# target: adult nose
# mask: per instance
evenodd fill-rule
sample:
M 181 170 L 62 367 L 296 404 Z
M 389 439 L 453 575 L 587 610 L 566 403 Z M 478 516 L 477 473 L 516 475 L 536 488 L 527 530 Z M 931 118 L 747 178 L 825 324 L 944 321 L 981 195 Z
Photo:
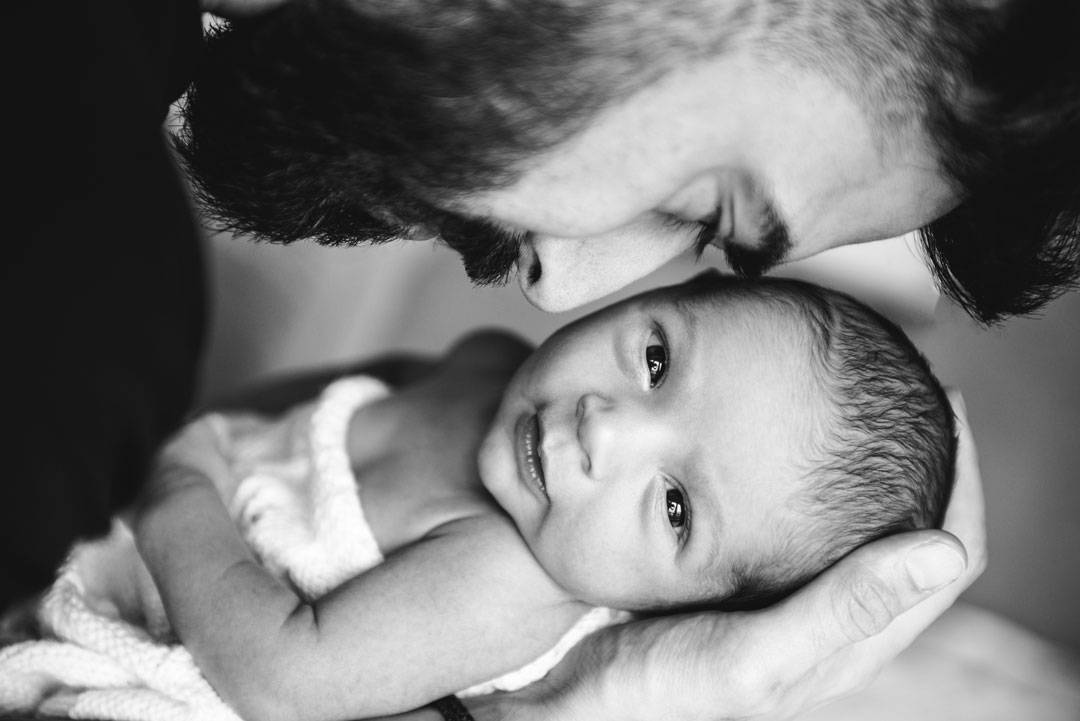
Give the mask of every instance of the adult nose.
M 568 310 L 603 297 L 648 274 L 691 248 L 694 243 L 693 233 L 685 227 L 675 226 L 655 214 L 648 214 L 621 227 L 603 234 L 573 238 L 535 234 L 522 244 L 518 261 L 518 277 L 523 294 L 535 307 L 551 312 Z
M 589 478 L 599 481 L 616 480 L 635 470 L 639 470 L 658 454 L 659 448 L 664 442 L 663 421 L 656 413 L 633 401 L 624 399 L 616 400 L 597 394 L 586 394 L 581 397 L 577 405 L 578 427 L 578 439 L 583 453 L 583 469 Z

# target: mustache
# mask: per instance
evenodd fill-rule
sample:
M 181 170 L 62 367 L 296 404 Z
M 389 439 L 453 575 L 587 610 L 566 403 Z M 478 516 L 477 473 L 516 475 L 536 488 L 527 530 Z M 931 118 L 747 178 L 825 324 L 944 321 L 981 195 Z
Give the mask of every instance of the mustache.
M 504 286 L 516 269 L 521 244 L 528 238 L 528 233 L 515 233 L 485 220 L 446 213 L 439 224 L 439 234 L 444 243 L 461 256 L 465 271 L 471 282 L 479 286 Z
M 759 277 L 784 261 L 791 249 L 792 245 L 787 226 L 776 218 L 775 213 L 770 213 L 763 225 L 763 233 L 757 245 L 749 247 L 729 242 L 725 244 L 723 249 L 727 262 L 736 274 L 744 277 L 753 278 Z

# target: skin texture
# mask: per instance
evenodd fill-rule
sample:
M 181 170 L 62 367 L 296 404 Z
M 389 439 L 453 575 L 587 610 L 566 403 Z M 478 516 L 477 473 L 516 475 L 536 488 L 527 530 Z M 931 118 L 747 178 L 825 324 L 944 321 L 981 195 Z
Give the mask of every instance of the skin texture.
M 590 603 L 644 611 L 716 598 L 732 565 L 755 565 L 775 552 L 776 537 L 800 543 L 811 518 L 789 513 L 790 495 L 799 489 L 798 450 L 813 434 L 817 395 L 806 391 L 811 346 L 784 312 L 755 300 L 686 300 L 683 285 L 630 299 L 576 322 L 556 334 L 514 371 L 523 347 L 511 337 L 475 335 L 457 345 L 429 378 L 354 413 L 347 443 L 361 498 L 386 561 L 308 603 L 254 560 L 225 509 L 245 471 L 233 466 L 233 452 L 205 418 L 188 425 L 166 446 L 135 520 L 136 540 L 178 635 L 218 693 L 247 719 L 325 719 L 406 709 L 520 665 L 551 646 Z M 517 447 L 518 418 L 541 414 L 544 491 L 521 468 Z M 716 614 L 673 627 L 669 616 L 643 627 L 649 635 L 665 630 L 683 647 L 709 623 L 722 627 L 740 616 Z M 604 652 L 636 657 L 636 640 Z M 480 444 L 480 475 L 501 509 L 482 491 L 474 463 Z M 643 681 L 662 694 L 646 664 Z M 259 463 L 282 461 L 272 453 Z
M 353 413 L 346 445 L 363 507 L 385 561 L 308 603 L 254 560 L 224 509 L 235 506 L 238 486 L 253 469 L 291 463 L 287 452 L 263 451 L 254 467 L 242 459 L 245 433 L 264 442 L 282 430 L 273 421 L 240 415 L 224 437 L 207 416 L 188 425 L 166 446 L 135 521 L 138 543 L 176 631 L 218 693 L 247 719 L 333 718 L 405 709 L 518 667 L 550 648 L 590 605 L 644 611 L 717 599 L 736 565 L 757 566 L 781 551 L 776 542 L 818 533 L 808 516 L 790 514 L 791 495 L 801 487 L 797 455 L 813 428 L 815 394 L 801 391 L 812 371 L 808 329 L 793 329 L 791 317 L 762 302 L 739 299 L 688 301 L 685 284 L 625 301 L 564 328 L 523 362 L 521 342 L 500 334 L 476 334 L 458 343 L 428 377 Z M 545 493 L 520 472 L 515 432 L 523 404 L 543 413 Z M 475 451 L 486 434 L 478 476 Z M 804 403 L 803 412 L 790 414 L 793 399 Z
M 588 638 L 543 681 L 518 694 L 469 701 L 477 721 L 505 718 L 618 719 L 680 718 L 716 721 L 730 719 L 786 719 L 867 686 L 881 668 L 933 622 L 983 570 L 986 564 L 984 504 L 977 458 L 962 396 L 950 391 L 950 401 L 957 415 L 959 441 L 957 482 L 943 532 L 927 531 L 898 535 L 860 548 L 811 584 L 778 606 L 751 613 L 693 615 L 630 625 Z
M 547 719 L 616 719 L 633 721 L 663 718 L 714 721 L 753 719 L 757 721 L 791 719 L 808 710 L 866 687 L 883 667 L 941 615 L 986 567 L 984 505 L 975 450 L 961 395 L 952 391 L 949 398 L 958 416 L 959 448 L 957 486 L 943 532 L 925 531 L 895 536 L 860 548 L 806 588 L 775 607 L 749 613 L 688 615 L 628 624 L 590 636 L 577 646 L 545 679 L 517 693 L 467 699 L 466 704 L 476 721 Z M 427 708 L 392 717 L 394 721 L 438 721 L 440 715 Z
M 819 405 L 826 402 L 812 383 L 809 330 L 777 310 L 750 301 L 678 302 L 671 291 L 660 291 L 617 304 L 559 330 L 524 363 L 510 383 L 480 453 L 480 477 L 499 504 L 509 513 L 534 555 L 558 583 L 577 597 L 602 605 L 633 610 L 670 607 L 714 600 L 732 589 L 729 582 L 738 567 L 753 567 L 781 552 L 780 539 L 816 542 L 809 520 L 795 512 L 791 496 L 801 488 L 803 451 L 815 436 Z M 544 481 L 543 491 L 522 462 L 521 420 L 534 418 L 539 422 L 538 453 Z M 649 357 L 659 364 L 650 371 Z
M 749 614 L 704 614 L 636 624 L 591 636 L 544 681 L 519 693 L 469 701 L 476 719 L 719 719 L 736 718 L 783 719 L 862 687 L 979 576 L 985 564 L 985 524 L 976 454 L 959 396 L 954 397 L 961 433 L 958 480 L 944 532 L 923 532 L 897 537 L 862 548 L 780 606 Z M 699 229 L 656 224 L 664 213 L 689 221 L 701 220 L 718 199 L 713 187 L 723 179 L 749 172 L 774 195 L 791 223 L 797 258 L 839 242 L 825 233 L 844 214 L 862 224 L 846 241 L 854 243 L 917 228 L 955 203 L 921 137 L 879 139 L 867 130 L 865 117 L 839 123 L 838 134 L 851 151 L 873 145 L 880 155 L 861 154 L 854 172 L 822 185 L 786 183 L 771 174 L 786 160 L 815 173 L 834 168 L 831 161 L 801 163 L 800 154 L 823 139 L 799 132 L 800 142 L 772 148 L 763 137 L 764 150 L 786 151 L 770 162 L 732 166 L 744 143 L 733 140 L 723 157 L 708 154 L 705 140 L 684 147 L 678 167 L 667 167 L 662 156 L 640 158 L 624 149 L 675 141 L 653 135 L 646 122 L 635 128 L 632 115 L 624 115 L 621 127 L 615 107 L 611 129 L 590 131 L 618 146 L 608 156 L 591 159 L 569 149 L 577 139 L 543 159 L 503 194 L 460 199 L 458 210 L 480 213 L 511 228 L 535 233 L 535 243 L 524 243 L 518 258 L 527 297 L 542 309 L 566 308 L 611 291 L 691 247 Z M 712 123 L 753 100 L 716 92 L 718 106 L 699 116 L 669 114 L 669 122 L 695 124 L 700 138 Z M 819 95 L 800 104 L 805 111 L 851 113 L 852 102 L 820 78 L 807 80 Z M 837 193 L 836 218 L 815 217 L 809 194 L 812 189 Z M 882 194 L 841 202 L 850 184 L 877 178 L 896 178 L 896 185 L 872 183 Z M 213 5 L 222 15 L 250 12 L 253 3 L 243 0 L 224 0 Z M 789 68 L 785 78 L 773 73 L 758 80 L 782 86 L 801 76 Z M 746 183 L 731 182 L 725 186 L 737 203 Z M 643 91 L 626 102 L 649 105 L 649 94 L 663 88 Z M 805 133 L 825 133 L 826 129 L 814 115 Z M 897 158 L 907 173 L 888 173 L 889 158 Z M 541 259 L 540 278 L 527 282 L 535 259 Z M 421 711 L 407 718 L 434 720 L 432 711 Z M 564 192 L 563 205 L 541 194 Z M 693 94 L 708 84 L 682 85 Z M 885 201 L 883 215 L 875 213 L 876 201 Z M 587 212 L 589 226 L 573 226 Z M 618 198 L 595 197 L 600 192 L 623 194 Z M 728 217 L 746 217 L 737 205 Z M 558 190 L 573 180 L 575 192 Z M 751 126 L 764 116 L 744 118 Z M 663 185 L 650 185 L 654 173 Z M 527 216 L 530 205 L 540 217 Z
M 587 130 L 529 165 L 518 181 L 505 188 L 462 200 L 463 211 L 493 220 L 509 229 L 528 233 L 518 256 L 519 280 L 526 297 L 543 310 L 566 310 L 614 291 L 693 247 L 702 224 L 718 215 L 714 245 L 761 248 L 767 217 L 775 214 L 787 228 L 790 244 L 785 260 L 804 258 L 832 247 L 894 236 L 921 226 L 945 212 L 957 200 L 929 148 L 927 139 L 912 126 L 885 137 L 848 95 L 820 75 L 737 50 L 678 71 L 602 113 Z
M 310 603 L 255 560 L 224 505 L 246 472 L 236 465 L 233 443 L 224 441 L 206 417 L 189 424 L 165 446 L 134 521 L 138 549 L 157 585 L 172 626 L 216 691 L 247 720 L 362 718 L 410 708 L 521 666 L 548 650 L 588 607 L 567 597 L 536 563 L 508 518 L 494 505 L 475 475 L 475 453 L 503 388 L 520 359 L 524 344 L 506 337 L 471 336 L 431 368 L 431 374 L 386 399 L 356 411 L 347 444 L 361 498 L 386 561 L 352 578 Z M 278 458 L 272 451 L 259 459 L 272 465 Z

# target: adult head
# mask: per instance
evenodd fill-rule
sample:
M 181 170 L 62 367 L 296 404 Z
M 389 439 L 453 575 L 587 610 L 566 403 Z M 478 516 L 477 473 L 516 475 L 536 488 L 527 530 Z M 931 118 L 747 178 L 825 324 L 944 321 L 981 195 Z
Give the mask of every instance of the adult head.
M 551 1 L 535 3 L 291 1 L 270 14 L 239 23 L 210 43 L 206 66 L 191 95 L 184 154 L 213 212 L 234 228 L 284 242 L 309 236 L 330 244 L 438 235 L 463 253 L 470 275 L 481 282 L 504 278 L 516 263 L 526 296 L 545 309 L 567 308 L 612 291 L 689 248 L 713 243 L 723 248 L 735 269 L 749 274 L 838 245 L 882 238 L 920 228 L 942 286 L 983 321 L 1035 309 L 1076 278 L 1080 112 L 1080 52 L 1072 37 L 1080 10 L 1066 0 L 911 0 L 651 3 L 644 0 Z

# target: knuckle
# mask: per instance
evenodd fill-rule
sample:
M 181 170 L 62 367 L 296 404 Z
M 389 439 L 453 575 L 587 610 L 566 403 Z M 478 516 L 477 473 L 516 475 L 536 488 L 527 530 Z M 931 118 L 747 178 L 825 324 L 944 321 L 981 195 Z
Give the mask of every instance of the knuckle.
M 880 633 L 893 619 L 898 612 L 898 602 L 891 590 L 881 579 L 875 576 L 852 578 L 848 588 L 848 596 L 845 602 L 836 606 L 840 615 L 838 621 L 852 643 Z

